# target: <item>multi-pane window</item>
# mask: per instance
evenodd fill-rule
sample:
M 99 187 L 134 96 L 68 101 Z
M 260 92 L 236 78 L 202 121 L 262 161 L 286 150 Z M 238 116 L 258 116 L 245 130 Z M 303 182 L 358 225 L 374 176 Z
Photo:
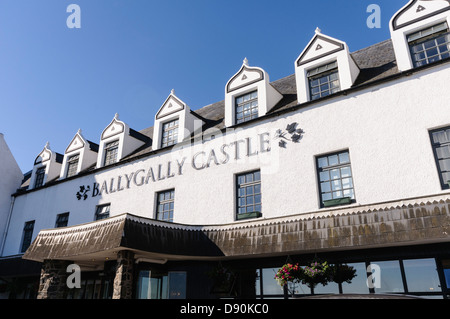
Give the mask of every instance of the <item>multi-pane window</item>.
M 165 147 L 173 145 L 177 143 L 178 141 L 178 134 L 179 120 L 177 119 L 163 124 L 162 130 L 162 134 L 161 147 Z
M 45 166 L 40 168 L 36 171 L 35 185 L 34 187 L 36 188 L 42 186 L 44 181 L 45 173 Z
M 67 163 L 67 177 L 70 177 L 76 175 L 78 167 L 79 158 L 79 154 L 75 155 L 74 155 L 68 158 Z
M 55 228 L 66 227 L 68 224 L 69 214 L 68 212 L 66 213 L 58 214 L 56 220 L 55 224 Z
M 24 226 L 23 233 L 22 243 L 21 250 L 22 253 L 26 251 L 31 244 L 32 237 L 34 228 L 35 221 L 28 221 L 30 222 L 26 222 Z
M 95 220 L 100 220 L 108 218 L 110 214 L 110 204 L 104 204 L 106 205 L 101 205 L 97 206 L 95 216 Z
M 260 170 L 256 171 L 238 175 L 237 178 L 237 219 L 240 219 L 256 217 L 260 217 L 262 212 L 261 191 L 261 179 Z
M 316 68 L 308 71 L 307 75 L 309 83 L 310 93 L 310 99 L 315 100 L 319 98 L 324 97 L 337 92 L 340 91 L 340 84 L 338 71 L 337 62 L 333 62 Z
M 104 166 L 109 165 L 114 163 L 117 162 L 118 152 L 119 141 L 117 140 L 106 144 L 105 147 L 105 153 Z
M 235 108 L 236 124 L 242 123 L 258 117 L 258 98 L 257 91 L 254 91 L 247 94 L 239 96 L 235 100 Z
M 326 207 L 340 204 L 349 203 L 355 200 L 353 181 L 349 155 L 348 151 L 341 152 L 318 157 L 317 161 L 318 177 L 320 185 L 320 190 L 321 206 Z
M 431 141 L 433 148 L 441 183 L 442 189 L 450 189 L 450 127 L 446 127 L 438 130 L 430 131 Z
M 438 61 L 450 57 L 450 35 L 448 26 L 446 22 L 433 26 L 415 33 L 408 36 L 408 41 L 414 66 L 417 67 Z
M 162 191 L 164 192 L 159 192 L 157 195 L 157 206 L 156 219 L 162 221 L 173 222 L 174 206 L 174 195 L 175 191 L 172 189 L 173 190 Z

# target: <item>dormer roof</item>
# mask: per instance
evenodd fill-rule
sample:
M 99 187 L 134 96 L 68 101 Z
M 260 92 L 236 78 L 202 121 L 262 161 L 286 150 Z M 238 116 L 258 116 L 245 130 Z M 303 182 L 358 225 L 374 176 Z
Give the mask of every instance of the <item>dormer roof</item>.
M 436 15 L 450 10 L 450 0 L 412 0 L 395 14 L 391 20 L 391 29 L 396 30 L 421 21 Z
M 316 28 L 315 34 L 306 47 L 297 59 L 296 61 L 296 65 L 299 66 L 306 64 L 346 49 L 346 43 L 323 34 L 322 34 L 320 29 Z
M 175 95 L 175 91 L 172 88 L 171 92 L 163 104 L 158 111 L 155 116 L 155 119 L 159 120 L 174 113 L 182 111 L 189 108 L 186 103 L 185 103 Z
M 65 152 L 67 154 L 83 148 L 87 145 L 88 145 L 89 149 L 95 152 L 98 152 L 98 149 L 99 145 L 93 142 L 86 140 L 83 136 L 81 132 L 81 129 L 79 129 L 66 149 Z
M 63 155 L 52 151 L 50 148 L 50 146 L 49 142 L 47 142 L 40 154 L 37 156 L 34 162 L 34 165 L 43 164 L 49 161 L 54 161 L 58 163 L 62 163 L 63 157 Z
M 244 87 L 260 81 L 264 80 L 265 76 L 265 72 L 263 69 L 256 67 L 250 67 L 248 64 L 248 60 L 249 59 L 245 58 L 242 65 L 240 69 L 227 83 L 226 88 L 226 92 L 229 93 Z

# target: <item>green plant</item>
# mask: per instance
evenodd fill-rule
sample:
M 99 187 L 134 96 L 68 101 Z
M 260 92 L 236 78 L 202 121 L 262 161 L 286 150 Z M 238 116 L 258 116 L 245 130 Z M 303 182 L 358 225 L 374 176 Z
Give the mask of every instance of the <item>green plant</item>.
M 352 279 L 357 276 L 356 275 L 356 269 L 354 269 L 354 267 L 345 264 L 341 265 L 336 265 L 330 266 L 329 273 L 330 271 L 330 280 L 336 283 L 341 284 L 345 282 L 347 283 L 351 283 Z

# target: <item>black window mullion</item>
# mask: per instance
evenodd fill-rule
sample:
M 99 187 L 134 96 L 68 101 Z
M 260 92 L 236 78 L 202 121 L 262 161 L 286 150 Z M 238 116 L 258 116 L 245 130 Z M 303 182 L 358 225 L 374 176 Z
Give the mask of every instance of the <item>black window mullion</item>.
M 325 207 L 324 203 L 328 201 L 350 197 L 353 203 L 355 200 L 355 194 L 353 178 L 353 173 L 351 167 L 350 157 L 348 151 L 341 152 L 318 156 L 316 159 L 318 184 L 320 196 L 321 207 Z M 343 169 L 348 169 L 350 175 L 346 176 L 343 176 Z M 337 164 L 330 164 L 331 158 L 337 158 Z M 338 177 L 334 178 L 331 173 L 337 169 Z M 336 190 L 334 185 L 338 183 L 340 187 Z M 341 163 L 341 157 L 348 159 Z M 320 166 L 320 164 L 326 161 L 326 165 Z M 348 181 L 349 185 L 344 185 L 344 181 Z M 327 173 L 325 178 L 322 173 Z M 335 195 L 336 193 L 340 193 L 340 195 Z
M 164 191 L 157 193 L 157 196 L 156 219 L 169 222 L 173 222 L 174 208 L 174 199 L 175 190 L 173 189 L 171 190 Z M 168 205 L 168 209 L 164 209 L 166 205 Z M 163 216 L 167 213 L 167 217 Z
M 257 171 L 249 172 L 241 174 L 236 176 L 236 193 L 237 191 L 236 215 L 238 219 L 242 218 L 247 216 L 246 214 L 252 214 L 255 216 L 249 216 L 250 217 L 260 217 L 262 210 L 262 200 L 261 181 L 260 170 Z M 251 176 L 251 181 L 246 180 Z M 251 188 L 251 194 L 247 191 Z M 256 191 L 259 185 L 259 192 Z M 259 201 L 256 201 L 257 197 L 259 197 Z M 249 199 L 251 199 L 251 203 L 249 203 Z
M 446 147 L 450 148 L 450 127 L 447 127 L 431 131 L 430 132 L 430 137 L 436 164 L 442 189 L 449 189 L 450 187 L 449 182 L 450 184 L 450 169 L 448 170 L 442 169 L 440 161 L 450 161 L 450 157 L 446 157 L 444 156 L 441 158 L 438 153 L 438 149 L 443 149 Z M 443 134 L 441 135 L 447 137 L 443 140 L 435 142 L 434 135 L 439 133 Z

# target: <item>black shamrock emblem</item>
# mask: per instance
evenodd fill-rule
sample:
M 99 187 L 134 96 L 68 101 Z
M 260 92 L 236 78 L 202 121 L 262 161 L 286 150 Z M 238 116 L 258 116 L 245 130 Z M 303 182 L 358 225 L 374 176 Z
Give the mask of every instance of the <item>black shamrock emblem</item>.
M 88 198 L 88 193 L 90 190 L 90 186 L 84 187 L 86 186 L 80 186 L 80 189 L 76 194 L 77 199 L 80 200 L 82 199 L 85 200 Z
M 299 123 L 295 122 L 291 124 L 288 124 L 285 130 L 285 131 L 278 129 L 275 134 L 275 139 L 280 139 L 279 144 L 280 147 L 285 148 L 287 144 L 288 139 L 287 135 L 289 134 L 290 136 L 290 140 L 295 143 L 298 143 L 302 137 L 302 135 L 304 132 L 301 128 L 297 128 Z

